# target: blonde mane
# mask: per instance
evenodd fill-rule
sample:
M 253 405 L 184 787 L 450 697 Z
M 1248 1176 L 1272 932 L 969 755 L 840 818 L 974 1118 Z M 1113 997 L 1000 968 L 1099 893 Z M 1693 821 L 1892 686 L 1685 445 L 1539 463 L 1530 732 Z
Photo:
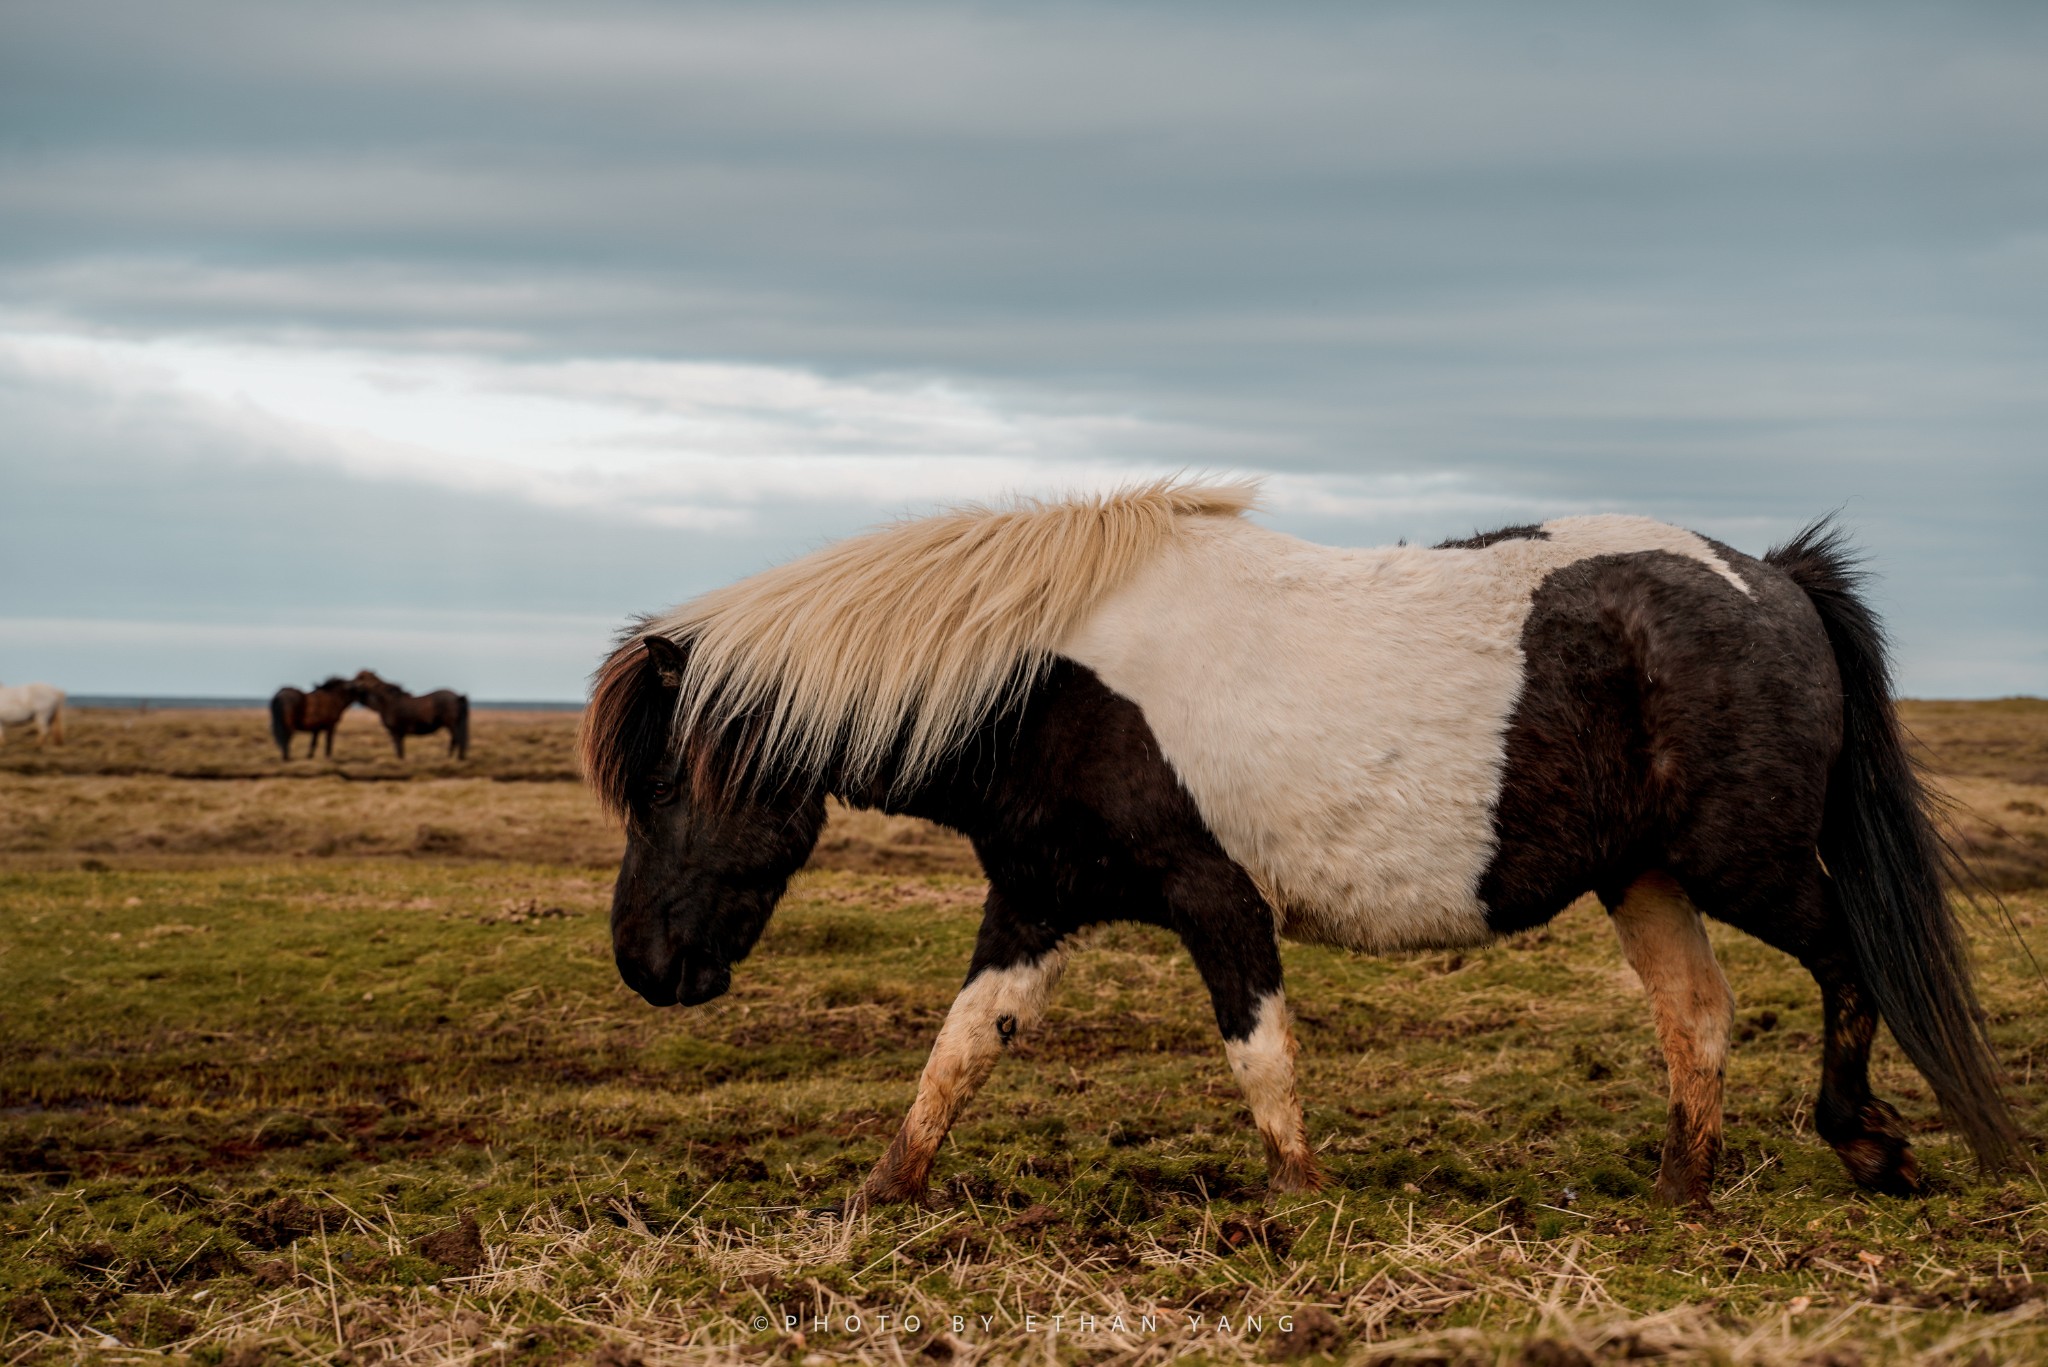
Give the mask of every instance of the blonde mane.
M 1255 504 L 1255 486 L 1165 480 L 1100 496 L 1045 502 L 1024 499 L 1004 508 L 971 506 L 879 528 L 703 595 L 643 624 L 600 669 L 584 729 L 585 770 L 608 803 L 623 808 L 627 782 L 621 734 L 645 668 L 644 638 L 659 634 L 685 647 L 689 667 L 679 685 L 671 737 L 716 736 L 744 724 L 755 771 L 814 771 L 836 762 L 850 783 L 869 782 L 890 759 L 894 785 L 913 784 L 988 715 L 1010 703 L 1036 679 L 1060 644 L 1091 608 L 1157 554 L 1189 517 L 1237 516 Z

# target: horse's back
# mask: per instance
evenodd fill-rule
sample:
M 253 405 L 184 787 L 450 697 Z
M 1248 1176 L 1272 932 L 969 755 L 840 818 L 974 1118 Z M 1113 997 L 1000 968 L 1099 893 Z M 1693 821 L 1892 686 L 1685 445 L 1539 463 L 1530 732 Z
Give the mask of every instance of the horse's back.
M 49 684 L 38 682 L 0 687 L 0 724 L 45 723 L 62 711 L 67 698 L 65 691 Z
M 1644 657 L 1633 643 L 1652 620 L 1712 614 L 1738 632 L 1755 617 L 1785 615 L 1775 587 L 1764 602 L 1756 581 L 1783 577 L 1683 530 L 1639 518 L 1568 518 L 1481 545 L 1343 550 L 1316 546 L 1245 523 L 1218 523 L 1188 537 L 1106 602 L 1062 650 L 1142 708 L 1155 737 L 1221 844 L 1260 883 L 1292 937 L 1369 948 L 1467 944 L 1495 933 L 1481 887 L 1502 846 L 1495 821 L 1504 793 L 1520 796 L 1510 741 L 1530 728 L 1551 755 L 1577 746 L 1577 731 L 1553 731 L 1548 710 L 1524 719 L 1522 705 L 1584 688 L 1608 707 L 1641 715 L 1647 669 L 1689 657 L 1666 650 Z M 1590 792 L 1597 787 L 1598 758 L 1569 775 L 1560 759 L 1551 780 Z M 1590 584 L 1566 592 L 1575 571 Z

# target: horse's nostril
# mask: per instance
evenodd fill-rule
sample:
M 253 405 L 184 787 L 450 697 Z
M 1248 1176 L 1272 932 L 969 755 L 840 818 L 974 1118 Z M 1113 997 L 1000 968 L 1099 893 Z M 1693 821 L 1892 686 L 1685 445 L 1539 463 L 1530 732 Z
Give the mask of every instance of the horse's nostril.
M 620 953 L 615 955 L 616 966 L 624 983 L 650 1004 L 659 1007 L 674 1005 L 679 1000 L 674 974 L 656 970 L 635 956 Z
M 729 966 L 716 962 L 703 962 L 684 972 L 680 977 L 676 999 L 684 1006 L 699 1005 L 719 997 L 729 990 L 731 979 Z

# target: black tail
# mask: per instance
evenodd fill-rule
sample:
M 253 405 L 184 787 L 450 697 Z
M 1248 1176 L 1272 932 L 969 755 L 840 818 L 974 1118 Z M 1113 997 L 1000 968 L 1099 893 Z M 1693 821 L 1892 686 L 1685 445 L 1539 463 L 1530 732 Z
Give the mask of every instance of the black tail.
M 288 761 L 290 757 L 290 743 L 293 732 L 287 710 L 287 703 L 284 693 L 274 694 L 270 704 L 271 726 L 275 742 L 279 747 L 283 758 Z
M 451 727 L 452 746 L 457 758 L 466 759 L 469 737 L 469 718 L 470 704 L 466 695 L 459 695 L 455 720 Z
M 1829 781 L 1819 849 L 1849 928 L 1855 958 L 1878 1012 L 1987 1170 L 2007 1165 L 2019 1144 L 2017 1127 L 1997 1084 L 1997 1068 L 1971 981 L 1968 952 L 1947 895 L 1955 860 L 1931 817 L 1935 806 L 1903 741 L 1893 702 L 1883 628 L 1859 594 L 1864 577 L 1844 535 L 1824 518 L 1764 557 L 1803 589 L 1819 614 L 1832 646 L 1843 686 L 1843 745 Z

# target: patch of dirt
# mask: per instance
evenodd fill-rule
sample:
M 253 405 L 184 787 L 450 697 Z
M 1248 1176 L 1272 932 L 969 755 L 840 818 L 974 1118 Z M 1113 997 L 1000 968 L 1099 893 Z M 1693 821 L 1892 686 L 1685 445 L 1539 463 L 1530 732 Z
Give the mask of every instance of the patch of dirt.
M 485 1264 L 486 1253 L 476 1215 L 472 1212 L 464 1212 L 455 1228 L 428 1235 L 417 1241 L 416 1250 L 421 1256 L 448 1269 L 453 1275 L 471 1275 Z
M 489 925 L 503 924 L 520 925 L 555 919 L 562 919 L 579 916 L 581 912 L 554 905 L 543 907 L 536 898 L 509 900 L 499 911 L 480 914 L 475 918 L 478 924 Z
M 297 1197 L 288 1195 L 263 1205 L 233 1223 L 233 1230 L 253 1248 L 269 1251 L 288 1247 L 299 1238 L 314 1232 L 319 1225 L 320 1211 Z
M 113 1319 L 112 1330 L 126 1344 L 142 1347 L 159 1347 L 188 1337 L 197 1328 L 196 1317 L 153 1299 L 138 1299 L 130 1301 Z
M 1277 1221 L 1261 1217 L 1230 1216 L 1224 1219 L 1218 1227 L 1216 1251 L 1219 1255 L 1228 1256 L 1254 1246 L 1264 1248 L 1278 1258 L 1284 1258 L 1293 1246 L 1295 1232 L 1288 1226 Z
M 1336 1355 L 1343 1349 L 1347 1341 L 1341 1322 L 1328 1310 L 1320 1306 L 1311 1305 L 1294 1312 L 1292 1332 L 1281 1336 L 1271 1353 L 1273 1360 L 1285 1361 L 1320 1355 Z
M 1046 1204 L 1033 1204 L 1002 1227 L 1004 1233 L 1014 1236 L 1031 1236 L 1041 1234 L 1049 1227 L 1059 1222 L 1058 1212 Z

